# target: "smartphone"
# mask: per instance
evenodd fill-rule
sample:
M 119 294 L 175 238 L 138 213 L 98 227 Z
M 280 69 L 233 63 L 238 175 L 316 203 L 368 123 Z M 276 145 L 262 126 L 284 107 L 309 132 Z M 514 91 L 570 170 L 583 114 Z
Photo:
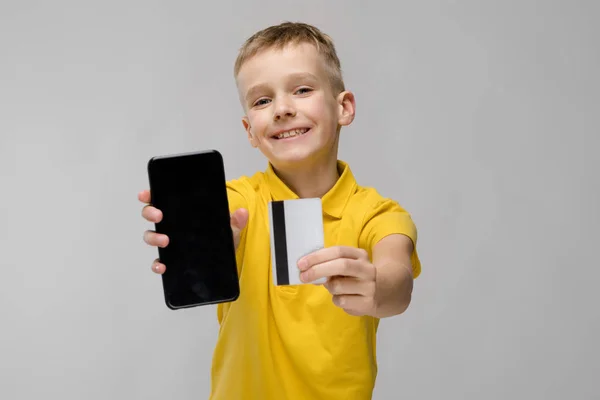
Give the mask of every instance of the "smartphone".
M 151 204 L 163 213 L 163 219 L 155 225 L 155 232 L 169 236 L 169 244 L 164 248 L 158 248 L 159 260 L 167 267 L 162 277 L 165 304 L 172 310 L 219 303 L 235 301 L 239 296 L 240 290 L 227 193 L 223 157 L 217 150 L 202 151 L 152 157 L 147 164 L 151 198 Z

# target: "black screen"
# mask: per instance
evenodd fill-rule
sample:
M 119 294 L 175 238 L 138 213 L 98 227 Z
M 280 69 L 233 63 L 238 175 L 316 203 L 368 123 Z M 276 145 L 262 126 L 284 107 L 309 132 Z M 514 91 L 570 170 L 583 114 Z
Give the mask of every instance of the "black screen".
M 156 225 L 156 231 L 170 236 L 168 247 L 158 249 L 160 261 L 166 266 L 166 271 L 163 275 L 163 284 L 166 303 L 171 308 L 180 308 L 235 300 L 239 293 L 239 285 L 231 227 L 222 156 L 215 151 L 153 158 L 148 166 L 152 204 L 163 212 L 163 220 Z

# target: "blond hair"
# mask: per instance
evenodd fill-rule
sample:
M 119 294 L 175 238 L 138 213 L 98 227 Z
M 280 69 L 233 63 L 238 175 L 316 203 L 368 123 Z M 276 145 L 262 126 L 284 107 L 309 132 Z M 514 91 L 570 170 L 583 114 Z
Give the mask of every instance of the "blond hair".
M 314 26 L 305 23 L 295 22 L 285 22 L 278 25 L 271 26 L 257 32 L 247 39 L 239 51 L 234 67 L 234 76 L 237 76 L 243 64 L 249 59 L 261 51 L 268 49 L 281 49 L 290 44 L 295 44 L 308 43 L 314 45 L 324 59 L 327 66 L 331 85 L 336 94 L 345 90 L 345 86 L 343 81 L 340 61 L 337 55 L 335 47 L 332 38 Z

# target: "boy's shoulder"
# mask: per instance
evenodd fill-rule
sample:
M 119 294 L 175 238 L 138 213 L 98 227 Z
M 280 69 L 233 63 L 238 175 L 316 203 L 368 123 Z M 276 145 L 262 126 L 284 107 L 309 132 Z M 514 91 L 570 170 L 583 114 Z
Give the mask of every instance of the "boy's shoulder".
M 260 193 L 265 191 L 267 188 L 267 183 L 265 177 L 265 173 L 262 171 L 258 171 L 251 175 L 242 175 L 236 178 L 230 179 L 226 181 L 226 188 L 231 211 L 232 211 L 238 208 L 254 208 L 257 204 L 257 199 L 261 198 Z
M 359 246 L 366 249 L 372 249 L 375 244 L 384 237 L 391 234 L 402 234 L 408 236 L 416 245 L 417 237 L 417 229 L 410 213 L 401 205 L 400 201 L 393 198 L 382 195 L 378 189 L 372 186 L 365 186 L 355 182 L 355 189 L 346 206 L 342 218 L 347 218 L 353 220 L 353 229 L 359 233 Z
M 353 175 L 352 178 L 354 188 L 343 213 L 350 214 L 362 214 L 365 219 L 365 223 L 370 219 L 378 215 L 389 213 L 398 213 L 408 215 L 408 211 L 401 205 L 399 201 L 393 198 L 385 196 L 376 187 L 362 184 L 357 181 Z
M 400 206 L 399 202 L 389 197 L 383 196 L 380 191 L 376 188 L 372 186 L 363 186 L 357 183 L 356 186 L 356 190 L 352 196 L 351 200 L 356 203 L 360 204 L 363 208 L 368 209 L 373 209 L 378 207 L 384 204 Z
M 355 191 L 349 200 L 344 210 L 345 215 L 353 217 L 362 230 L 371 229 L 375 229 L 380 226 L 396 225 L 405 229 L 411 228 L 413 225 L 411 214 L 396 200 L 382 195 L 379 190 L 371 186 L 361 186 L 357 184 Z
M 226 181 L 226 185 L 227 189 L 236 191 L 240 194 L 244 195 L 248 195 L 260 192 L 267 184 L 264 171 L 258 171 L 251 175 L 243 175 Z

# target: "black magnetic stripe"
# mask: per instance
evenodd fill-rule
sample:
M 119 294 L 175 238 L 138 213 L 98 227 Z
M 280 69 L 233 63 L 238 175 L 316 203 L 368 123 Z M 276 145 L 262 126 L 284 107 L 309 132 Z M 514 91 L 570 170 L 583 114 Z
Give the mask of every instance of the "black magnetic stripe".
M 287 244 L 285 223 L 284 202 L 282 201 L 273 201 L 272 204 L 273 226 L 274 232 L 274 241 L 276 265 L 277 281 L 278 285 L 289 285 L 289 279 L 287 249 Z

